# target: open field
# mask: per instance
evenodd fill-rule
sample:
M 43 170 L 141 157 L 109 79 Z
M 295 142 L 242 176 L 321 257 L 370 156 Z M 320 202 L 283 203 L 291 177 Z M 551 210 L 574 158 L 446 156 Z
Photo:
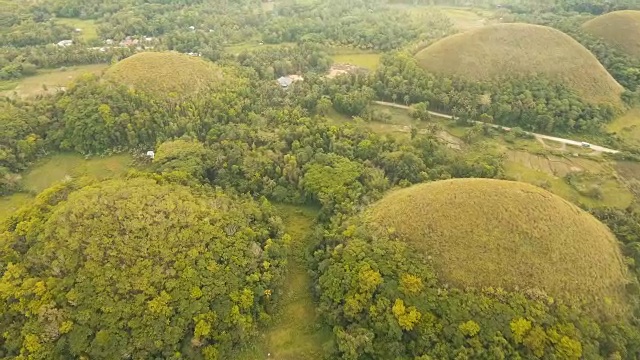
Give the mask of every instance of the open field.
M 562 177 L 557 176 L 531 163 L 530 159 L 525 160 L 509 158 L 505 162 L 505 175 L 509 178 L 546 188 L 553 193 L 573 203 L 593 207 L 606 207 L 627 208 L 633 201 L 633 194 L 626 188 L 624 183 L 616 179 L 614 170 L 609 170 L 609 172 L 597 173 L 576 174 L 576 179 L 573 186 Z M 589 195 L 589 189 L 598 188 L 600 192 L 600 199 Z M 527 157 L 535 157 L 538 163 L 545 163 L 545 157 L 531 155 Z
M 571 298 L 575 296 L 592 300 L 597 307 L 607 308 L 607 299 L 623 308 L 627 271 L 616 240 L 609 229 L 589 214 L 557 196 L 537 187 L 518 182 L 487 179 L 455 179 L 421 184 L 391 192 L 367 211 L 367 220 L 380 231 L 391 228 L 402 238 L 430 257 L 440 278 L 459 287 L 495 287 L 543 290 L 552 296 Z
M 258 39 L 253 39 L 242 43 L 233 44 L 231 45 L 225 46 L 225 51 L 230 54 L 237 55 L 245 51 L 249 51 L 260 48 L 275 48 L 285 46 L 291 46 L 296 44 L 294 43 L 267 44 L 261 44 L 261 41 Z
M 120 176 L 125 174 L 131 167 L 132 157 L 127 154 L 117 155 L 106 157 L 97 157 L 86 159 L 81 155 L 77 154 L 58 154 L 40 161 L 30 170 L 26 172 L 23 178 L 23 183 L 25 190 L 32 192 L 38 193 L 55 183 L 66 179 L 85 176 L 102 179 Z
M 622 116 L 609 123 L 607 127 L 608 131 L 616 133 L 626 142 L 633 145 L 640 146 L 640 108 L 637 107 L 630 110 Z
M 59 154 L 41 160 L 30 168 L 23 176 L 22 183 L 25 193 L 18 193 L 7 196 L 0 197 L 0 221 L 19 208 L 32 200 L 34 195 L 49 187 L 55 183 L 66 179 L 85 176 L 101 179 L 122 176 L 131 168 L 132 157 L 128 155 L 116 155 L 102 158 L 98 157 L 87 159 L 78 154 Z
M 335 63 L 344 63 L 353 65 L 367 69 L 371 70 L 375 70 L 379 66 L 381 54 L 376 53 L 356 52 L 349 53 L 347 52 L 340 52 L 331 56 Z
M 92 65 L 77 66 L 68 68 L 51 70 L 42 70 L 36 75 L 24 78 L 14 82 L 6 83 L 6 86 L 2 86 L 2 82 L 0 82 L 0 95 L 11 96 L 16 93 L 18 97 L 29 97 L 41 94 L 50 93 L 54 93 L 60 89 L 66 87 L 69 82 L 86 73 L 99 74 L 109 66 L 106 64 L 96 64 Z
M 548 27 L 526 24 L 500 24 L 484 27 L 447 37 L 420 51 L 416 56 L 420 65 L 428 71 L 453 76 L 459 76 L 472 81 L 498 80 L 507 77 L 540 76 L 555 82 L 560 82 L 573 90 L 587 101 L 595 103 L 605 103 L 621 105 L 620 96 L 623 89 L 590 52 L 573 38 L 555 29 Z
M 255 344 L 241 353 L 235 359 L 244 360 L 265 359 L 269 358 L 281 360 L 310 360 L 322 358 L 322 345 L 332 339 L 332 331 L 321 326 L 312 297 L 311 291 L 312 281 L 306 270 L 304 255 L 308 245 L 306 240 L 312 229 L 317 210 L 310 207 L 286 205 L 276 205 L 279 214 L 283 219 L 286 232 L 293 238 L 290 247 L 290 252 L 288 273 L 284 281 L 284 293 L 280 299 L 279 311 L 274 318 L 274 324 L 263 331 L 261 338 L 257 340 Z
M 98 39 L 97 28 L 94 20 L 86 20 L 71 18 L 57 18 L 56 21 L 61 24 L 67 25 L 76 29 L 81 29 L 80 38 L 86 41 L 90 41 L 96 39 Z
M 493 22 L 488 18 L 492 15 L 489 11 L 481 10 L 475 10 L 459 8 L 443 7 L 435 7 L 444 13 L 453 23 L 455 28 L 460 31 L 465 31 L 485 26 Z

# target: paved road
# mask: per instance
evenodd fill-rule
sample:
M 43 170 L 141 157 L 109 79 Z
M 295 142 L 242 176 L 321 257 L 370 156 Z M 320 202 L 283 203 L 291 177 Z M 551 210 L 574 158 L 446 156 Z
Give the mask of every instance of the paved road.
M 581 147 L 583 142 L 568 139 L 555 137 L 541 134 L 533 133 L 529 133 L 538 139 L 550 140 L 565 144 L 570 145 Z M 620 151 L 596 145 L 591 144 L 590 149 L 600 152 L 610 153 L 613 154 L 618 153 Z M 409 110 L 410 107 L 394 103 L 378 101 L 375 101 L 376 104 L 386 106 Z M 448 119 L 453 119 L 453 116 L 441 113 L 429 111 L 431 115 Z M 493 124 L 486 124 L 495 128 L 499 128 L 508 131 L 512 128 Z M 485 123 L 478 121 L 472 121 L 475 123 L 485 124 Z

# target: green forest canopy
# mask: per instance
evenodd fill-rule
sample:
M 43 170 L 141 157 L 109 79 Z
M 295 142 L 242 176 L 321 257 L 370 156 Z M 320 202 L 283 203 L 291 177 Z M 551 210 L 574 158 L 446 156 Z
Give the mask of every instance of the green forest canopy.
M 225 358 L 233 347 L 247 340 L 266 313 L 272 290 L 282 270 L 281 229 L 264 208 L 245 198 L 237 198 L 213 191 L 197 194 L 185 187 L 145 178 L 135 178 L 127 180 L 113 180 L 80 187 L 75 183 L 58 184 L 39 195 L 34 204 L 19 211 L 0 233 L 0 269 L 4 275 L 0 281 L 0 322 L 3 332 L 0 354 L 3 358 L 25 357 L 34 359 L 61 358 L 157 358 L 203 357 L 207 359 Z

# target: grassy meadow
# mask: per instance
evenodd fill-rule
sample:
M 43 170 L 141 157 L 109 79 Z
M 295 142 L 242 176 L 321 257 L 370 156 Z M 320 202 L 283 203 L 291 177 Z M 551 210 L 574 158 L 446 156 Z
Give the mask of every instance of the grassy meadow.
M 48 93 L 54 93 L 60 89 L 65 87 L 72 81 L 85 73 L 100 74 L 109 66 L 106 64 L 94 64 L 92 65 L 77 66 L 61 69 L 41 70 L 36 75 L 23 78 L 17 81 L 7 82 L 0 81 L 0 95 L 11 96 L 15 94 L 19 97 L 25 98 Z
M 103 179 L 122 176 L 128 172 L 132 167 L 133 158 L 127 154 L 116 155 L 105 157 L 97 157 L 86 159 L 80 154 L 58 154 L 40 160 L 23 174 L 22 183 L 24 192 L 0 197 L 0 221 L 22 206 L 30 202 L 34 195 L 56 183 L 68 179 L 87 176 L 97 179 Z
M 273 325 L 265 329 L 257 341 L 238 355 L 235 359 L 242 360 L 250 360 L 268 357 L 281 360 L 288 360 L 317 359 L 322 358 L 323 350 L 323 344 L 331 340 L 332 334 L 330 330 L 320 325 L 311 291 L 312 281 L 307 272 L 304 258 L 308 245 L 308 237 L 312 230 L 314 220 L 317 214 L 317 209 L 303 206 L 283 205 L 276 205 L 277 212 L 283 219 L 286 231 L 291 237 L 288 272 L 285 278 L 283 291 Z
M 421 184 L 392 192 L 373 206 L 367 214 L 369 222 L 383 230 L 391 227 L 404 239 L 432 257 L 435 268 L 441 278 L 461 288 L 494 286 L 509 289 L 542 289 L 552 296 L 591 298 L 604 306 L 603 299 L 607 299 L 613 303 L 622 304 L 627 272 L 615 238 L 606 227 L 589 214 L 563 199 L 537 187 L 518 182 L 487 179 L 456 179 Z
M 376 70 L 380 63 L 381 54 L 377 53 L 357 52 L 350 52 L 346 51 L 344 52 L 340 52 L 331 56 L 335 64 L 336 63 L 344 63 L 353 65 L 367 69 L 372 70 Z
M 637 107 L 630 110 L 607 125 L 607 131 L 615 133 L 618 135 L 625 141 L 633 145 L 640 146 L 640 108 Z
M 97 157 L 86 159 L 81 155 L 77 154 L 59 154 L 42 160 L 25 173 L 23 179 L 24 189 L 30 192 L 38 193 L 55 183 L 66 179 L 86 176 L 95 178 L 100 180 L 107 178 L 122 176 L 131 168 L 132 157 L 127 154 L 116 155 L 105 157 Z
M 90 41 L 96 39 L 98 39 L 97 28 L 94 20 L 85 20 L 73 18 L 57 18 L 56 21 L 61 24 L 67 25 L 76 29 L 80 29 L 82 30 L 79 37 L 85 41 Z

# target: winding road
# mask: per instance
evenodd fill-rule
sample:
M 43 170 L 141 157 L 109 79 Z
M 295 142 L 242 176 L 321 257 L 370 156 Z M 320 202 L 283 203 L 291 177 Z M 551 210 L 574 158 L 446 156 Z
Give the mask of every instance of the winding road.
M 583 142 L 568 139 L 555 137 L 541 134 L 528 132 L 530 134 L 539 139 L 555 141 L 563 144 L 581 147 Z M 595 151 L 600 152 L 608 153 L 613 154 L 618 153 L 620 151 L 596 145 L 591 144 L 589 148 Z M 411 107 L 394 103 L 379 101 L 375 101 L 373 102 L 379 105 L 397 108 L 401 109 L 410 110 Z M 430 111 L 427 112 L 431 115 L 444 118 L 454 120 L 453 116 L 441 113 Z M 509 131 L 512 129 L 510 127 L 500 126 L 501 125 L 490 124 L 478 121 L 473 121 L 474 123 L 485 124 L 489 125 L 495 128 L 503 129 L 504 130 Z

